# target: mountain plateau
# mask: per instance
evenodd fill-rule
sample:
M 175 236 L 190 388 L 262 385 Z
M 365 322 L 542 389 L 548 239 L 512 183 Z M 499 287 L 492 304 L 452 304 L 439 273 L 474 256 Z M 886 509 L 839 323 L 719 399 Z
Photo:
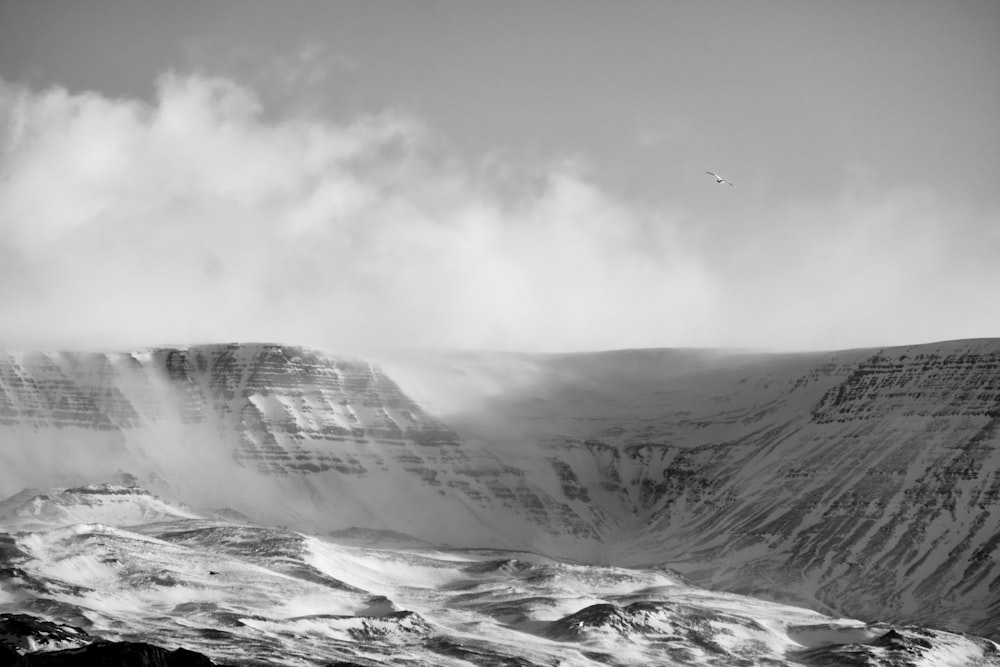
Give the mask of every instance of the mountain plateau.
M 232 522 L 238 517 L 311 535 L 353 534 L 426 545 L 524 550 L 583 565 L 677 571 L 692 585 L 765 598 L 840 616 L 1000 637 L 1000 511 L 1000 340 L 968 340 L 902 347 L 793 354 L 698 350 L 634 350 L 579 354 L 405 353 L 356 360 L 291 346 L 264 344 L 211 345 L 110 353 L 8 352 L 0 358 L 0 494 L 22 494 L 0 505 L 0 521 L 13 532 L 80 524 L 96 484 L 116 478 L 118 505 L 101 495 L 102 524 L 126 526 L 209 517 Z M 655 612 L 618 604 L 593 613 L 615 621 Z M 34 490 L 65 488 L 52 499 Z M 128 491 L 135 482 L 153 493 Z

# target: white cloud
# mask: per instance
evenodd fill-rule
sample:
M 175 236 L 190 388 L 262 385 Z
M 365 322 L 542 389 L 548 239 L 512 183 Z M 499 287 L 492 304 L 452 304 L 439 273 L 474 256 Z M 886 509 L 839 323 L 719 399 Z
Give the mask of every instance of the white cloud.
M 724 229 L 706 224 L 687 201 L 685 215 L 638 208 L 611 196 L 575 165 L 557 161 L 550 166 L 497 164 L 497 153 L 472 166 L 447 155 L 418 120 L 389 110 L 338 124 L 310 114 L 268 114 L 253 91 L 221 77 L 164 75 L 154 103 L 0 84 L 0 117 L 5 124 L 0 187 L 0 344 L 25 347 L 62 345 L 107 346 L 226 340 L 274 340 L 348 350 L 380 345 L 568 349 L 685 345 L 829 347 L 926 339 L 930 336 L 999 324 L 1000 315 L 970 317 L 960 306 L 991 297 L 998 269 L 991 263 L 958 261 L 968 245 L 951 243 L 939 219 L 948 208 L 923 193 L 905 192 L 797 206 L 775 206 Z M 951 277 L 973 287 L 956 299 L 939 276 L 959 266 Z M 957 326 L 927 326 L 926 299 Z

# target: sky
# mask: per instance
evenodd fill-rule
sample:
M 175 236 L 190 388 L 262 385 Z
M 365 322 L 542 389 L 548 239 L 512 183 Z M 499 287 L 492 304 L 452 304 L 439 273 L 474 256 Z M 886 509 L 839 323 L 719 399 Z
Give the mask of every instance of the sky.
M 273 341 L 347 352 L 386 348 L 490 349 L 556 351 L 682 346 L 795 350 L 882 346 L 1000 335 L 1000 3 L 993 0 L 685 1 L 268 1 L 0 0 L 0 348 L 117 347 L 232 341 Z M 719 172 L 736 186 L 717 185 L 705 170 Z

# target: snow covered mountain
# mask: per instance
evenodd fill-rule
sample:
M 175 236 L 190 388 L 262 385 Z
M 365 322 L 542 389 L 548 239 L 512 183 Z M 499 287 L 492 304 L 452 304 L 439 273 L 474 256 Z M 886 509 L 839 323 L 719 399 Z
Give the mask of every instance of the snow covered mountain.
M 1000 513 L 995 510 L 1000 499 L 1000 340 L 971 340 L 898 348 L 784 355 L 688 350 L 643 350 L 567 355 L 432 353 L 387 356 L 373 362 L 280 345 L 219 345 L 112 354 L 22 352 L 0 356 L 0 493 L 55 486 L 80 488 L 128 473 L 149 489 L 204 511 L 225 508 L 262 522 L 317 534 L 352 528 L 406 533 L 415 543 L 528 550 L 608 567 L 672 568 L 697 585 L 757 596 L 840 615 L 1000 636 Z M 21 527 L 38 528 L 29 509 L 13 517 Z M 134 524 L 159 512 L 150 504 Z
M 530 441 L 546 452 L 538 466 L 558 472 L 564 500 L 601 535 L 603 562 L 640 565 L 666 563 L 698 583 L 867 618 L 888 618 L 998 635 L 1000 512 L 995 511 L 1000 493 L 1000 340 L 976 340 L 897 348 L 794 355 L 769 355 L 647 350 L 536 358 L 515 377 L 499 373 L 516 365 L 494 357 L 419 359 L 402 368 L 413 378 L 411 394 L 452 414 L 447 421 L 465 437 L 485 432 L 499 451 Z M 440 393 L 449 374 L 486 376 L 458 393 Z M 478 397 L 468 397 L 476 383 L 489 388 Z
M 119 650 L 116 659 L 104 664 L 205 664 L 203 655 L 222 665 L 476 665 L 565 666 L 862 664 L 867 665 L 1000 665 L 1000 646 L 988 640 L 918 627 L 871 624 L 732 594 L 712 592 L 690 585 L 669 570 L 580 565 L 525 552 L 414 547 L 375 548 L 346 544 L 285 529 L 193 516 L 135 487 L 108 484 L 79 489 L 52 489 L 7 500 L 3 507 L 15 516 L 34 516 L 52 520 L 48 528 L 39 520 L 32 530 L 0 535 L 0 660 L 5 648 L 28 655 L 29 664 L 92 665 L 102 651 Z M 129 527 L 104 523 L 108 519 L 130 520 L 153 504 L 163 512 Z M 59 526 L 65 511 L 80 523 Z

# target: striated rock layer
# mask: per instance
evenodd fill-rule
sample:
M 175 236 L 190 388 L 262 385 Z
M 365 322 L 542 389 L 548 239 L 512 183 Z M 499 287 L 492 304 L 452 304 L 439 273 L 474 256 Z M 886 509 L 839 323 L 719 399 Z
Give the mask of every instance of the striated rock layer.
M 571 355 L 420 354 L 385 357 L 377 364 L 279 345 L 215 345 L 137 353 L 9 353 L 0 358 L 0 492 L 7 496 L 26 486 L 75 486 L 126 471 L 150 486 L 201 507 L 222 507 L 310 530 L 342 530 L 352 526 L 399 531 L 430 542 L 534 548 L 561 557 L 640 566 L 669 565 L 698 583 L 867 618 L 918 623 L 998 637 L 1000 628 L 1000 572 L 998 568 L 1000 476 L 1000 340 L 975 340 L 896 348 L 785 355 L 679 350 L 644 350 Z
M 113 474 L 136 475 L 145 485 L 200 506 L 230 507 L 272 521 L 321 531 L 362 526 L 411 532 L 415 525 L 424 538 L 460 544 L 523 545 L 529 533 L 561 537 L 578 544 L 599 544 L 599 534 L 560 497 L 527 480 L 525 470 L 509 463 L 485 441 L 463 441 L 453 429 L 423 409 L 380 369 L 367 361 L 342 358 L 300 348 L 262 344 L 236 344 L 109 354 L 10 352 L 0 362 L 0 492 L 14 492 L 26 486 L 53 486 L 105 481 Z

